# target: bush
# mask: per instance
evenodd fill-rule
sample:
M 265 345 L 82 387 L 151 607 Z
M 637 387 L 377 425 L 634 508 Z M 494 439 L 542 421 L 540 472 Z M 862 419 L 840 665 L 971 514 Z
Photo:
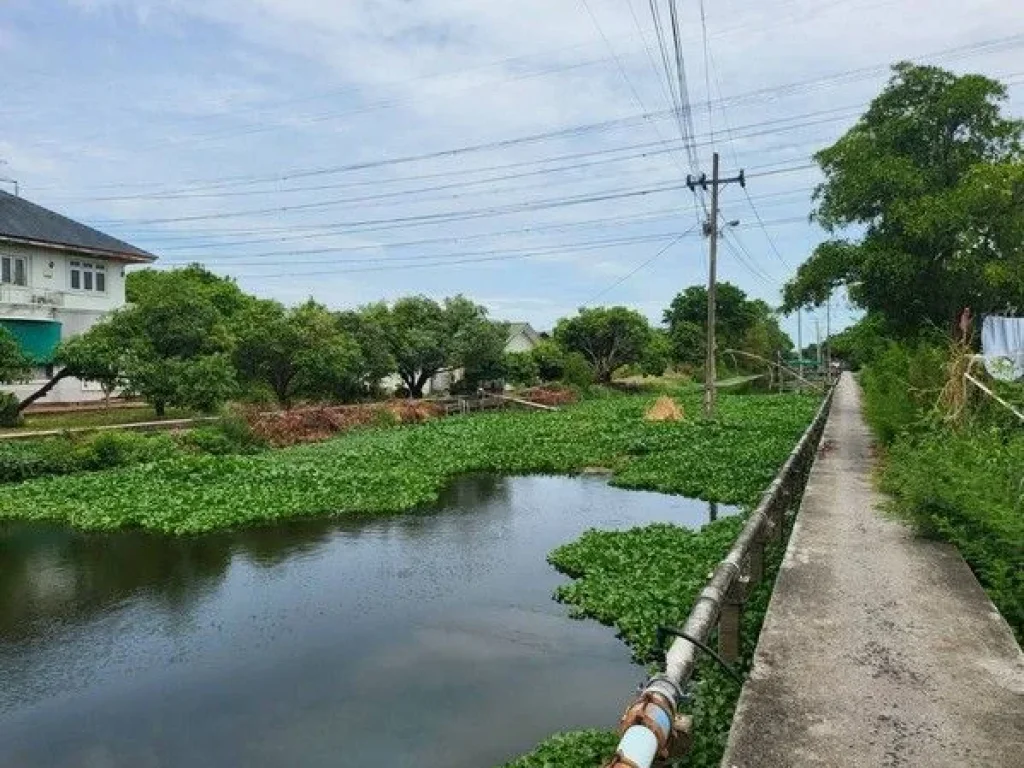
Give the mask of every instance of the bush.
M 516 353 L 508 353 L 504 356 L 503 365 L 506 379 L 515 386 L 531 386 L 537 383 L 540 377 L 539 366 L 532 352 L 520 352 Z
M 112 431 L 81 437 L 69 434 L 59 437 L 0 445 L 0 483 L 17 482 L 37 477 L 67 474 L 84 471 L 94 471 L 162 460 L 178 455 L 178 445 L 166 434 L 146 435 L 120 431 Z
M 0 427 L 17 427 L 21 425 L 23 420 L 22 416 L 18 409 L 19 401 L 16 396 L 11 393 L 4 392 L 0 392 Z
M 71 461 L 76 470 L 99 470 L 150 462 L 173 457 L 178 451 L 175 442 L 167 434 L 146 435 L 124 431 L 108 431 L 77 442 L 73 437 L 67 441 L 73 446 L 71 450 Z
M 565 363 L 565 353 L 559 345 L 550 339 L 543 339 L 529 353 L 537 366 L 538 375 L 541 381 L 548 382 L 560 380 L 563 376 Z
M 267 442 L 253 430 L 243 413 L 239 411 L 229 410 L 221 419 L 209 426 L 195 428 L 179 435 L 178 441 L 181 446 L 194 452 L 219 456 L 253 454 L 266 448 Z
M 588 387 L 594 383 L 595 377 L 593 368 L 580 353 L 570 353 L 565 356 L 561 380 L 565 384 L 572 386 L 584 388 Z
M 865 418 L 883 443 L 889 444 L 901 434 L 919 429 L 932 423 L 931 417 L 945 380 L 946 351 L 941 348 L 924 342 L 912 347 L 890 342 L 872 364 L 863 369 L 861 380 L 863 386 Z
M 957 547 L 1020 640 L 1024 638 L 1024 472 L 1024 435 L 994 428 L 980 428 L 957 433 L 943 430 L 920 437 L 899 438 L 889 449 L 883 469 L 882 488 L 892 495 L 894 509 L 915 524 L 921 534 L 951 542 Z

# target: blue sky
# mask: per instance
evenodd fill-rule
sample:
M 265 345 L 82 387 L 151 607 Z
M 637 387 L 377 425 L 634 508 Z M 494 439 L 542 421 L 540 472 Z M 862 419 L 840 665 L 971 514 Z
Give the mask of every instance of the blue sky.
M 626 304 L 656 319 L 677 291 L 706 279 L 706 242 L 691 231 L 697 220 L 692 193 L 679 185 L 691 168 L 674 121 L 648 3 L 641 0 L 524 0 L 501 3 L 478 0 L 131 0 L 4 0 L 0 5 L 0 80 L 5 120 L 0 136 L 0 175 L 18 178 L 24 196 L 155 252 L 164 268 L 199 260 L 257 294 L 295 303 L 310 296 L 338 309 L 417 292 L 439 297 L 461 292 L 488 306 L 496 318 L 529 321 L 543 329 L 584 303 Z M 1024 21 L 1014 0 L 768 0 L 757 4 L 732 0 L 707 3 L 708 56 L 705 63 L 698 0 L 680 0 L 684 50 L 700 170 L 710 171 L 710 152 L 720 150 L 724 172 L 747 168 L 749 197 L 735 185 L 723 191 L 723 218 L 741 221 L 722 246 L 719 276 L 776 305 L 781 285 L 824 234 L 806 221 L 817 172 L 806 166 L 811 153 L 837 139 L 886 80 L 886 65 L 916 57 L 960 71 L 979 71 L 1011 82 L 1010 112 L 1024 115 Z M 839 327 L 854 315 L 837 294 L 832 316 Z M 804 343 L 813 337 L 814 314 L 804 320 Z

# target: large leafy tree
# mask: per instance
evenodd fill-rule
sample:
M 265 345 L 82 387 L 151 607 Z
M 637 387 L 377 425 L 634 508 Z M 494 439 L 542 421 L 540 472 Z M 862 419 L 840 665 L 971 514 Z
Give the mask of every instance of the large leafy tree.
M 380 382 L 395 370 L 395 361 L 390 352 L 384 327 L 368 313 L 357 311 L 344 311 L 336 314 L 336 321 L 340 329 L 356 341 L 360 350 L 361 370 L 359 376 L 359 394 L 374 395 L 378 393 Z
M 362 354 L 356 340 L 340 327 L 335 317 L 323 306 L 312 301 L 288 310 L 276 301 L 261 300 L 252 302 L 235 318 L 236 342 L 234 357 L 237 369 L 244 379 L 269 386 L 281 406 L 289 407 L 296 397 L 330 398 L 339 390 L 352 390 L 363 370 Z
M 139 303 L 116 312 L 108 321 L 111 326 L 110 333 L 124 345 L 121 359 L 123 387 L 126 393 L 138 395 L 153 405 L 158 415 L 162 416 L 169 405 L 211 411 L 235 393 L 235 372 L 230 359 L 232 339 L 221 313 L 208 297 L 185 286 L 167 293 L 151 295 Z
M 1024 306 L 1024 169 L 1020 147 L 1024 123 L 1002 116 L 1000 107 L 1007 97 L 1004 85 L 980 75 L 957 75 L 937 67 L 897 64 L 890 82 L 856 124 L 838 142 L 814 155 L 826 178 L 815 192 L 815 218 L 833 237 L 819 245 L 784 290 L 785 310 L 824 303 L 838 285 L 846 285 L 853 302 L 884 320 L 890 334 L 913 337 L 924 327 L 949 328 L 964 306 L 982 312 Z M 859 235 L 842 237 L 840 231 L 852 227 Z
M 211 304 L 224 319 L 230 320 L 256 299 L 241 290 L 233 279 L 216 275 L 200 264 L 194 263 L 182 268 L 170 270 L 143 269 L 129 273 L 126 279 L 126 299 L 129 304 L 147 304 L 165 295 L 186 292 L 201 296 Z
M 426 383 L 442 369 L 464 367 L 483 371 L 491 363 L 499 364 L 505 335 L 496 331 L 496 326 L 487 319 L 486 309 L 461 296 L 446 299 L 440 303 L 424 296 L 414 296 L 400 299 L 390 306 L 382 303 L 363 308 L 364 319 L 383 329 L 388 351 L 393 359 L 396 370 L 412 397 L 421 398 Z M 501 347 L 495 343 L 500 337 Z
M 560 320 L 554 329 L 554 338 L 564 349 L 583 355 L 593 369 L 594 377 L 600 382 L 609 382 L 614 371 L 621 366 L 641 361 L 651 342 L 652 330 L 647 320 L 642 314 L 624 307 L 601 308 L 581 308 L 578 315 Z
M 716 287 L 716 343 L 718 350 L 739 349 L 770 358 L 778 351 L 788 351 L 792 346 L 791 340 L 780 328 L 776 315 L 764 301 L 749 298 L 743 290 L 728 282 L 721 282 Z M 691 286 L 676 296 L 662 318 L 666 324 L 673 358 L 678 363 L 700 366 L 705 362 L 708 293 L 704 286 Z

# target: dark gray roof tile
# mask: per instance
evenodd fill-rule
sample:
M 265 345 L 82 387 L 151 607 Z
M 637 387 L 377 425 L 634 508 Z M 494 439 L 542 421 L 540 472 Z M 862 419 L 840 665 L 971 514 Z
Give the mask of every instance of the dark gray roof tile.
M 133 261 L 151 261 L 157 259 L 154 255 L 120 240 L 7 192 L 0 191 L 0 237 L 18 240 L 38 241 L 65 247 L 72 250 L 79 249 L 103 253 Z

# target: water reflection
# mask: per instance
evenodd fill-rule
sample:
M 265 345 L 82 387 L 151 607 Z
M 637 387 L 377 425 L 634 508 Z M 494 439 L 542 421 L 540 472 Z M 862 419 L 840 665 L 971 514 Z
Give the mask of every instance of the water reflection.
M 573 622 L 549 596 L 561 579 L 545 562 L 547 552 L 591 527 L 624 528 L 657 520 L 695 526 L 727 510 L 680 498 L 613 489 L 599 479 L 474 477 L 463 478 L 446 491 L 437 510 L 372 521 L 317 520 L 185 540 L 139 534 L 89 535 L 60 528 L 6 524 L 0 527 L 0 716 L 0 766 L 185 765 L 316 766 L 370 762 L 401 766 L 467 768 L 500 763 L 556 729 L 613 723 L 625 695 L 641 674 L 612 632 L 591 622 Z

